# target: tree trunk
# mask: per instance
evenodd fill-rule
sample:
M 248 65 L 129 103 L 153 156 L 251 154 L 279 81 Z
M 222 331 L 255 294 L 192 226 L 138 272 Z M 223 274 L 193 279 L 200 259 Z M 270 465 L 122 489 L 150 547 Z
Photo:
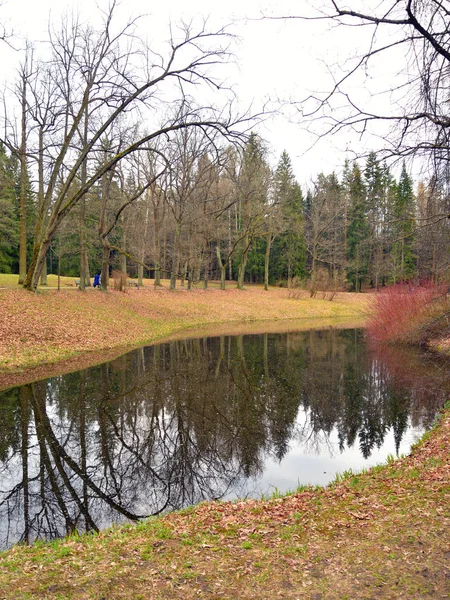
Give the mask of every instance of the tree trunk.
M 87 257 L 86 223 L 86 200 L 84 195 L 80 200 L 80 212 L 79 216 L 80 238 L 80 281 L 79 290 L 84 291 L 87 284 L 87 280 L 86 267 L 88 258 Z M 83 138 L 82 143 L 84 148 L 87 144 L 88 132 L 88 117 L 87 106 L 84 115 L 84 119 Z M 87 179 L 87 160 L 85 159 L 81 167 L 81 186 L 85 186 Z
M 23 75 L 21 101 L 22 116 L 21 125 L 22 129 L 21 134 L 20 159 L 20 203 L 19 258 L 19 285 L 25 282 L 27 274 L 27 235 L 26 228 L 27 190 L 27 163 L 26 159 L 27 145 L 26 119 L 27 111 L 27 101 L 26 97 L 27 87 L 27 79 L 24 71 Z
M 148 232 L 149 218 L 149 204 L 147 199 L 145 214 L 144 228 L 143 239 L 140 240 L 140 252 L 139 256 L 141 263 L 144 263 Z M 138 285 L 143 287 L 144 268 L 142 264 L 138 264 Z M 148 194 L 146 197 L 148 198 Z
M 247 260 L 247 252 L 245 252 L 242 257 L 241 262 L 238 268 L 238 279 L 237 288 L 241 290 L 245 289 L 244 288 L 244 284 L 245 272 Z
M 87 252 L 85 258 L 86 258 L 85 267 L 85 285 L 86 287 L 90 287 L 91 284 L 90 279 L 89 259 Z
M 405 269 L 404 260 L 405 262 L 404 255 L 404 237 L 402 237 L 401 244 L 401 282 L 403 283 L 405 280 Z M 402 234 L 403 236 L 403 231 Z
M 42 271 L 47 252 L 50 246 L 52 237 L 54 232 L 52 231 L 47 239 L 39 243 L 35 243 L 32 259 L 23 284 L 25 289 L 36 291 L 41 273 Z
M 185 280 L 188 275 L 187 276 L 188 270 L 187 263 L 184 263 L 181 275 L 180 276 L 180 282 L 182 287 L 186 286 L 185 285 Z
M 154 286 L 156 287 L 160 287 L 161 285 L 161 269 L 159 263 L 155 268 L 154 275 L 155 279 L 154 282 Z
M 80 279 L 79 288 L 81 291 L 85 291 L 86 273 L 86 237 L 85 214 L 85 197 L 83 196 L 80 200 L 80 205 L 79 224 L 80 230 L 79 234 L 80 238 Z
M 154 259 L 155 263 L 154 280 L 154 287 L 161 287 L 161 247 L 159 238 L 155 228 L 154 237 Z
M 250 244 L 250 241 L 247 236 L 244 240 L 245 247 L 243 251 L 240 264 L 238 268 L 238 279 L 237 288 L 243 291 L 244 287 L 245 272 Z
M 267 292 L 269 288 L 269 265 L 271 245 L 273 240 L 273 236 L 270 232 L 266 237 L 267 243 L 266 245 L 265 260 L 264 285 L 264 288 Z
M 221 277 L 220 288 L 221 290 L 225 290 L 225 283 L 226 275 L 227 261 L 222 262 L 219 243 L 216 246 L 216 253 L 221 272 Z
M 316 258 L 314 253 L 312 257 L 311 279 L 310 293 L 310 297 L 314 297 L 316 293 L 315 284 L 316 286 Z
M 172 267 L 170 279 L 170 290 L 174 291 L 176 288 L 176 282 L 179 270 L 180 258 L 180 228 L 178 223 L 175 232 L 174 247 L 173 254 Z
M 125 220 L 123 217 L 123 213 L 122 215 L 122 228 L 121 243 L 121 247 L 124 252 L 126 252 L 127 240 L 127 238 L 125 226 Z M 125 255 L 124 254 L 120 254 L 120 269 L 123 273 L 127 274 L 127 259 Z
M 47 275 L 47 260 L 45 259 L 44 261 L 40 279 L 40 285 L 43 286 L 48 286 Z
M 110 251 L 108 246 L 104 245 L 103 248 L 102 256 L 101 279 L 101 284 L 100 286 L 103 291 L 107 291 L 109 282 L 109 265 Z

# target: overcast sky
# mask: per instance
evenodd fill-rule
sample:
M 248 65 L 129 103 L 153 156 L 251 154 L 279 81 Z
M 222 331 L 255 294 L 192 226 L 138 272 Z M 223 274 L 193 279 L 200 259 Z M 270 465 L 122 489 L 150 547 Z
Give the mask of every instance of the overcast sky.
M 231 30 L 239 36 L 236 52 L 236 66 L 229 71 L 229 80 L 233 83 L 243 106 L 253 102 L 256 108 L 268 98 L 299 101 L 312 92 L 322 92 L 331 87 L 330 69 L 334 63 L 344 61 L 347 56 L 355 54 L 364 41 L 365 32 L 354 31 L 350 40 L 348 33 L 322 22 L 306 22 L 298 20 L 257 20 L 261 15 L 272 16 L 295 14 L 299 10 L 309 10 L 306 1 L 286 0 L 267 2 L 228 0 L 220 5 L 215 5 L 206 0 L 192 0 L 185 2 L 178 0 L 165 0 L 161 2 L 138 0 L 124 0 L 119 8 L 124 20 L 132 16 L 147 15 L 141 22 L 140 31 L 151 38 L 168 39 L 168 24 L 200 17 L 210 17 L 211 25 L 232 23 Z M 268 121 L 259 131 L 268 140 L 271 150 L 271 163 L 275 165 L 283 149 L 287 150 L 291 157 L 297 178 L 302 185 L 306 184 L 319 172 L 340 171 L 345 157 L 352 159 L 360 145 L 356 137 L 347 132 L 335 138 L 323 140 L 312 149 L 308 149 L 314 141 L 295 108 L 291 107 L 285 110 L 291 117 L 278 116 Z M 48 25 L 57 23 L 68 9 L 78 11 L 82 18 L 94 23 L 98 12 L 96 5 L 101 8 L 108 5 L 107 0 L 99 0 L 96 4 L 90 0 L 3 0 L 1 11 L 2 20 L 15 34 L 14 44 L 19 47 L 21 38 L 27 37 L 31 40 L 47 40 Z M 10 79 L 20 58 L 20 52 L 2 48 L 3 57 L 0 68 L 0 80 Z M 311 0 L 309 4 L 316 7 L 328 0 Z M 365 0 L 357 0 L 362 5 Z

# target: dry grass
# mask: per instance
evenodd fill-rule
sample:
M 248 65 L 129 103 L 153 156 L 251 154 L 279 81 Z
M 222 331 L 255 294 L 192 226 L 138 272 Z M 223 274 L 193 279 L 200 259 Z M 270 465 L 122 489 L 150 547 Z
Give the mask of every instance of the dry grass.
M 286 322 L 294 328 L 334 325 L 344 320 L 362 323 L 365 317 L 367 296 L 343 293 L 333 302 L 320 299 L 310 299 L 307 293 L 295 300 L 289 298 L 287 290 L 275 288 L 266 293 L 262 288 L 254 287 L 241 291 L 230 289 L 223 291 L 217 289 L 170 292 L 166 287 L 158 289 L 148 286 L 138 290 L 133 288 L 124 293 L 112 291 L 105 293 L 92 289 L 84 293 L 74 289 L 33 294 L 20 289 L 0 289 L 0 388 L 13 383 L 12 374 L 27 369 L 49 365 L 68 358 L 94 352 L 124 351 L 130 347 L 159 340 L 180 332 L 187 335 L 193 335 L 195 328 L 202 328 L 202 335 L 217 328 L 235 330 L 238 322 L 244 327 L 249 324 L 264 329 L 269 321 L 282 321 L 279 326 L 286 329 Z M 90 363 L 99 362 L 100 358 L 91 355 Z

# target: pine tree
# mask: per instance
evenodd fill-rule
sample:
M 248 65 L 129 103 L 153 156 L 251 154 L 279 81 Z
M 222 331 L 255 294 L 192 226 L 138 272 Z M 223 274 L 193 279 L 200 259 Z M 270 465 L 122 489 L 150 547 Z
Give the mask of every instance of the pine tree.
M 261 140 L 256 134 L 251 133 L 244 150 L 242 162 L 237 184 L 238 228 L 237 234 L 240 238 L 239 250 L 235 257 L 237 261 L 238 277 L 238 288 L 243 289 L 245 273 L 247 266 L 248 254 L 255 239 L 263 234 L 264 219 L 267 212 L 268 192 L 270 181 L 270 171 L 265 158 L 265 150 Z
M 303 231 L 303 212 L 304 202 L 301 188 L 295 179 L 290 158 L 286 151 L 283 152 L 274 175 L 273 187 L 274 191 L 274 201 L 279 204 L 279 217 L 283 222 L 279 224 L 280 233 L 273 243 L 273 256 L 271 272 L 271 280 L 289 280 L 293 277 L 305 278 L 306 274 L 306 249 Z
M 3 145 L 0 144 L 0 272 L 7 273 L 11 273 L 18 268 L 18 253 L 19 231 L 18 208 L 18 182 L 15 176 L 16 175 L 13 162 L 6 152 Z
M 349 182 L 349 207 L 347 237 L 347 257 L 348 261 L 347 278 L 353 291 L 360 291 L 368 273 L 369 268 L 370 250 L 369 242 L 370 230 L 367 218 L 367 209 L 366 190 L 358 163 L 354 163 Z
M 370 259 L 368 276 L 371 286 L 378 289 L 382 275 L 383 267 L 383 244 L 384 240 L 383 235 L 383 226 L 385 214 L 385 202 L 383 169 L 380 166 L 375 153 L 371 152 L 368 157 L 364 172 L 364 176 L 366 187 L 366 205 L 369 234 L 368 242 Z
M 415 241 L 414 231 L 415 223 L 415 198 L 413 190 L 413 183 L 411 178 L 407 172 L 405 163 L 403 163 L 400 177 L 394 198 L 393 211 L 392 217 L 393 221 L 393 225 L 392 229 L 394 238 L 392 249 L 392 255 L 395 265 L 394 280 L 406 281 L 414 277 L 416 273 L 416 257 L 413 250 Z

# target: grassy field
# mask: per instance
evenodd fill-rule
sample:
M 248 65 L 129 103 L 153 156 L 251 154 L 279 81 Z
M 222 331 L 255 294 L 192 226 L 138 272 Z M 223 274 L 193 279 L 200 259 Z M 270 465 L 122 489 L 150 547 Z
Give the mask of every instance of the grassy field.
M 0 598 L 21 600 L 42 599 L 207 599 L 306 599 L 323 600 L 448 598 L 450 591 L 449 547 L 450 531 L 450 413 L 447 408 L 433 432 L 426 435 L 409 456 L 361 474 L 348 473 L 326 488 L 305 488 L 292 495 L 261 501 L 203 504 L 184 511 L 150 519 L 137 525 L 114 528 L 96 535 L 74 536 L 58 542 L 38 544 L 33 547 L 18 546 L 0 555 Z
M 0 288 L 21 289 L 22 286 L 18 285 L 18 274 L 4 274 L 0 273 Z M 71 288 L 76 289 L 75 282 L 76 278 L 72 277 L 68 277 L 62 276 L 60 279 L 60 283 L 61 287 L 67 288 Z M 40 287 L 40 290 L 50 289 L 57 288 L 58 284 L 58 277 L 55 275 L 48 275 L 48 286 Z
M 134 346 L 161 340 L 174 335 L 186 336 L 296 329 L 364 323 L 368 307 L 368 295 L 341 293 L 332 302 L 321 297 L 311 299 L 305 291 L 296 298 L 291 298 L 287 289 L 274 288 L 267 292 L 257 286 L 241 291 L 231 287 L 224 291 L 216 288 L 187 290 L 183 287 L 172 293 L 166 286 L 156 289 L 147 280 L 141 289 L 130 288 L 126 293 L 111 291 L 105 293 L 90 288 L 84 293 L 72 286 L 58 291 L 51 287 L 41 293 L 33 294 L 16 287 L 0 288 L 0 388 L 22 381 L 29 380 L 99 362 Z M 18 276 L 5 276 L 10 281 Z M 54 284 L 53 278 L 49 277 L 50 284 Z

